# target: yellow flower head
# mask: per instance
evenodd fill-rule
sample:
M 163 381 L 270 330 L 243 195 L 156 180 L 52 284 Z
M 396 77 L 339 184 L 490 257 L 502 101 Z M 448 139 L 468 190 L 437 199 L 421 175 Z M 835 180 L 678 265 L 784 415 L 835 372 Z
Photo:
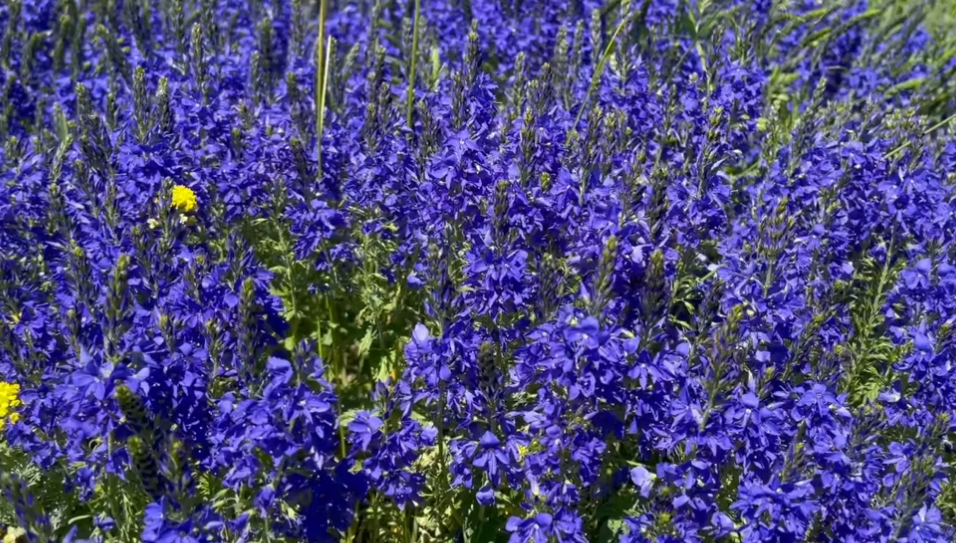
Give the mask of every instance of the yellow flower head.
M 19 421 L 19 415 L 12 411 L 17 407 L 23 404 L 19 398 L 20 386 L 17 384 L 9 384 L 4 382 L 0 382 L 0 431 L 4 428 L 8 418 L 13 424 Z
M 17 527 L 10 527 L 7 531 L 2 540 L 2 543 L 18 543 L 26 540 L 27 533 L 23 528 Z
M 197 202 L 196 196 L 193 190 L 188 187 L 181 185 L 177 185 L 173 187 L 172 194 L 172 204 L 182 212 L 189 212 L 196 208 Z

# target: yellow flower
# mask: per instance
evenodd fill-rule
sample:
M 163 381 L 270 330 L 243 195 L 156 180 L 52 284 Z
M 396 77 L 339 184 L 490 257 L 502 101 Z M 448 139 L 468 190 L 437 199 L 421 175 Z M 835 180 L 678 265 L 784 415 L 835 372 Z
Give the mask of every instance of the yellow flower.
M 189 212 L 196 208 L 197 202 L 195 193 L 188 187 L 180 185 L 173 186 L 172 195 L 172 205 L 184 213 Z
M 15 528 L 9 528 L 3 538 L 2 543 L 19 543 L 26 540 L 26 531 L 22 528 L 17 527 Z
M 14 408 L 18 407 L 23 404 L 19 398 L 20 386 L 17 384 L 9 384 L 4 382 L 0 382 L 0 431 L 4 428 L 8 418 L 13 423 L 19 422 L 19 414 L 13 412 Z

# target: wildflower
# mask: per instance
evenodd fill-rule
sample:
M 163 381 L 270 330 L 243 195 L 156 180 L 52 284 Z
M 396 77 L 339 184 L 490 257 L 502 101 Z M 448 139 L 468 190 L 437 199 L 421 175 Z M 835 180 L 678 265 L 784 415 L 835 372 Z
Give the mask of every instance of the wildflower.
M 173 187 L 172 194 L 172 205 L 184 213 L 192 212 L 196 208 L 197 202 L 196 196 L 193 190 L 188 187 L 181 185 L 177 185 Z
M 13 528 L 9 528 L 4 535 L 1 543 L 19 543 L 27 540 L 27 535 L 25 529 L 18 527 Z
M 19 421 L 19 414 L 13 412 L 13 409 L 23 404 L 19 398 L 20 389 L 20 385 L 0 382 L 0 431 L 4 428 L 7 419 L 14 424 Z
M 119 535 L 149 543 L 280 540 L 326 543 L 368 525 L 404 526 L 423 510 L 444 511 L 447 489 L 466 500 L 453 504 L 486 521 L 472 539 L 578 543 L 613 533 L 623 543 L 695 541 L 859 541 L 954 542 L 956 506 L 952 450 L 944 449 L 956 426 L 956 206 L 956 143 L 945 121 L 948 65 L 934 58 L 954 45 L 922 29 L 925 9 L 889 28 L 865 0 L 833 2 L 714 1 L 692 33 L 671 0 L 562 2 L 413 2 L 416 13 L 366 1 L 313 18 L 308 0 L 293 0 L 272 11 L 217 0 L 109 3 L 1 0 L 0 99 L 0 217 L 0 383 L 0 403 L 3 449 L 29 459 L 31 476 L 22 480 L 0 469 L 0 519 L 25 528 L 16 539 L 91 541 Z M 329 122 L 311 129 L 310 79 L 322 79 Z M 68 501 L 32 495 L 33 488 L 74 488 L 86 514 L 76 517 Z M 105 516 L 106 501 L 152 502 L 135 515 Z M 458 523 L 437 522 L 429 530 L 438 542 L 456 539 Z M 240 509 L 219 519 L 206 497 Z M 103 44 L 91 56 L 85 35 Z

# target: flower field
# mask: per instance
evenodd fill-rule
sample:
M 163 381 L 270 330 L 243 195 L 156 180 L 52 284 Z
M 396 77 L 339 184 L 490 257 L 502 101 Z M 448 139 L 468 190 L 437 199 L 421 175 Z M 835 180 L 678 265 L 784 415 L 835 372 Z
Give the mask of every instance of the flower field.
M 201 543 L 952 543 L 956 537 L 956 4 L 941 0 L 0 0 L 0 533 L 3 542 Z

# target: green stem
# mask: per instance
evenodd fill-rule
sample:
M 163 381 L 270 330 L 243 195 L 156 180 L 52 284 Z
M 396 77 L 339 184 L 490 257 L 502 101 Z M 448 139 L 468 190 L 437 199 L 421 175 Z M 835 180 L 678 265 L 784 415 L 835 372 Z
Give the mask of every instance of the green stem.
M 440 477 L 443 485 L 441 491 L 446 491 L 450 487 L 446 470 L 444 446 L 444 410 L 446 398 L 445 397 L 445 384 L 443 381 L 440 386 L 438 418 L 437 424 L 438 428 L 438 441 L 439 455 Z
M 954 120 L 956 120 L 956 114 L 954 114 L 934 125 L 922 133 L 925 136 L 931 134 L 940 128 L 950 123 Z M 884 157 L 888 159 L 901 152 L 912 145 L 912 141 L 907 141 L 907 142 L 899 146 L 888 152 Z
M 410 72 L 408 86 L 407 117 L 407 124 L 411 129 L 413 120 L 414 105 L 416 89 L 416 79 L 418 60 L 419 29 L 420 19 L 420 0 L 415 0 L 415 5 L 413 29 L 413 39 L 411 61 Z
M 340 457 L 342 460 L 346 459 L 348 455 L 346 434 L 345 433 L 345 427 L 340 421 L 338 430 L 339 430 L 340 450 Z M 340 414 L 340 419 L 341 421 L 341 412 Z
M 630 16 L 625 14 L 617 26 L 603 53 L 602 57 L 593 75 L 585 97 L 580 107 L 572 127 L 577 127 L 579 122 L 592 94 L 598 85 L 606 65 L 610 58 L 616 44 L 616 41 L 619 35 L 631 20 Z
M 318 25 L 318 34 L 316 46 L 316 101 L 316 135 L 317 157 L 317 177 L 320 183 L 322 179 L 322 137 L 324 126 L 324 106 L 326 90 L 326 53 L 325 25 L 327 17 L 327 5 L 330 0 L 320 0 L 320 11 Z
M 330 362 L 335 370 L 341 384 L 345 387 L 346 380 L 344 364 L 341 365 L 337 351 L 333 349 L 329 354 L 329 356 L 332 360 Z M 330 328 L 329 333 L 333 335 L 335 329 L 332 306 L 329 299 L 328 294 L 325 298 L 327 317 Z M 333 339 L 330 343 L 334 346 L 334 336 Z
M 329 361 L 325 358 L 323 351 L 323 337 L 321 319 L 316 319 L 316 330 L 317 346 L 319 357 L 322 359 L 323 363 L 327 365 Z
M 764 280 L 762 284 L 762 293 L 765 298 L 768 296 L 771 283 L 773 279 L 773 265 L 776 258 L 777 258 L 776 251 L 771 251 L 770 258 L 768 258 L 768 264 Z

